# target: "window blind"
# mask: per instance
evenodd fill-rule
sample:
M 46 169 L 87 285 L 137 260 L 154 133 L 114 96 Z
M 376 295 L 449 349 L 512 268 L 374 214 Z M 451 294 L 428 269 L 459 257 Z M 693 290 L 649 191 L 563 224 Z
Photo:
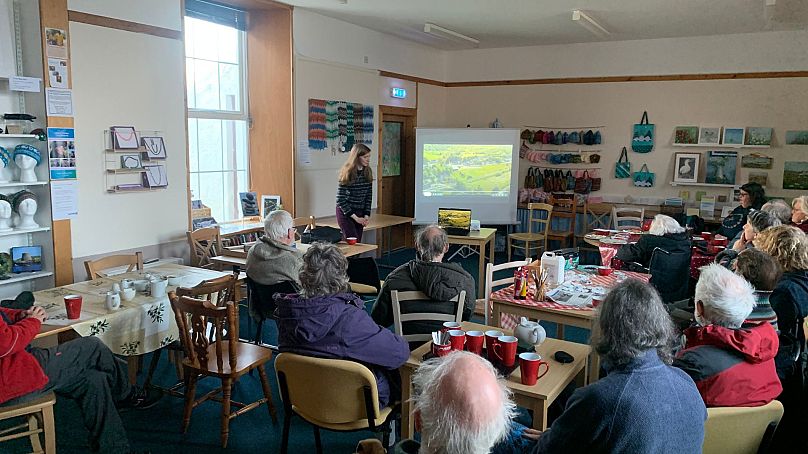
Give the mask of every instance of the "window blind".
M 203 0 L 185 0 L 186 15 L 192 17 L 226 26 L 232 27 L 242 31 L 246 30 L 246 12 L 238 9 L 216 3 Z

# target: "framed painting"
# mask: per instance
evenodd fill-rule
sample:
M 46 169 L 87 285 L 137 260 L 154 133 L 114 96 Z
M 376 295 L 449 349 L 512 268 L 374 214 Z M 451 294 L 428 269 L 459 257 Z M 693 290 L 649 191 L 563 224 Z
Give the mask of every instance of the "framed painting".
M 723 139 L 722 143 L 726 145 L 744 145 L 745 128 L 741 127 L 724 127 Z
M 716 145 L 720 143 L 721 135 L 721 127 L 700 127 L 699 133 L 698 144 L 712 145 Z
M 699 126 L 677 126 L 674 131 L 674 144 L 697 144 L 699 135 Z
M 673 182 L 694 183 L 698 182 L 699 165 L 701 155 L 698 153 L 676 153 L 675 158 Z

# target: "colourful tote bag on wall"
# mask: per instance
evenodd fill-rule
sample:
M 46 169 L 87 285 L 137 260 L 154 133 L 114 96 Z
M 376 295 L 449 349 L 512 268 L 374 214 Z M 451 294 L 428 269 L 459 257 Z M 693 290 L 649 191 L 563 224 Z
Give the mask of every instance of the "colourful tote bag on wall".
M 628 159 L 627 151 L 626 147 L 623 147 L 619 158 L 615 166 L 615 178 L 620 179 L 631 178 L 631 165 Z
M 648 153 L 653 149 L 654 137 L 654 132 L 655 124 L 649 124 L 647 111 L 644 111 L 640 124 L 634 124 L 633 132 L 632 145 L 633 151 L 640 153 Z
M 640 170 L 633 173 L 634 186 L 639 187 L 650 187 L 654 186 L 655 180 L 655 174 L 649 171 L 647 164 L 644 163 Z

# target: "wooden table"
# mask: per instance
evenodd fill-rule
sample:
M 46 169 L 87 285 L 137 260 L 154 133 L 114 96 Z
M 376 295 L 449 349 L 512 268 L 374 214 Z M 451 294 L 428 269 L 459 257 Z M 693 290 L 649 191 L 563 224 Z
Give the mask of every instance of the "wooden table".
M 591 350 L 590 346 L 549 338 L 535 349 L 550 366 L 549 372 L 538 381 L 535 386 L 522 385 L 518 366 L 509 377 L 505 377 L 506 385 L 513 393 L 513 398 L 517 405 L 533 410 L 533 428 L 544 431 L 547 427 L 547 409 L 566 386 L 574 380 L 578 386 L 583 386 L 586 378 L 587 359 Z M 414 433 L 414 422 L 412 416 L 412 376 L 422 362 L 422 358 L 431 348 L 431 342 L 428 342 L 412 352 L 404 365 L 399 369 L 402 381 L 402 438 L 412 438 Z M 575 357 L 572 363 L 562 364 L 553 359 L 553 354 L 561 349 Z M 469 322 L 462 322 L 462 329 L 467 331 L 501 329 Z
M 392 247 L 392 227 L 405 224 L 411 224 L 414 218 L 408 217 L 385 214 L 380 214 L 372 213 L 368 224 L 362 231 L 370 231 L 379 229 L 384 230 L 387 236 L 387 250 L 385 253 L 389 259 Z M 335 228 L 339 227 L 335 216 L 325 218 L 316 219 L 316 225 L 325 226 L 329 226 Z
M 477 246 L 479 250 L 478 289 L 477 298 L 482 298 L 484 293 L 485 275 L 486 245 L 489 249 L 488 259 L 492 264 L 494 261 L 494 247 L 496 228 L 482 228 L 478 231 L 472 231 L 467 235 L 448 235 L 448 240 L 449 244 Z
M 220 265 L 238 268 L 246 268 L 246 259 L 248 251 L 252 244 L 247 244 L 226 248 L 222 255 L 210 258 L 212 262 Z M 374 244 L 358 243 L 354 245 L 349 245 L 343 242 L 336 244 L 346 257 L 351 257 L 375 250 L 379 247 Z M 309 245 L 298 242 L 296 247 L 300 250 L 304 252 L 308 249 Z

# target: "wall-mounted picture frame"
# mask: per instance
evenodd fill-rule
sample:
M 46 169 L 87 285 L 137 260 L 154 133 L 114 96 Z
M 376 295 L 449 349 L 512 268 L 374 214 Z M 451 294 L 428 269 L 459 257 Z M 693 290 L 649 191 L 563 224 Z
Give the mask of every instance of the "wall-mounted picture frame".
M 143 174 L 143 184 L 145 187 L 156 188 L 167 187 L 168 184 L 166 167 L 163 165 L 146 165 L 142 167 L 145 171 Z
M 748 178 L 748 183 L 757 183 L 765 188 L 767 186 L 768 178 L 768 173 L 760 172 L 750 172 Z
M 125 154 L 120 157 L 120 163 L 121 169 L 142 169 L 142 163 L 140 155 L 136 154 Z
M 676 126 L 674 130 L 674 144 L 697 144 L 699 135 L 699 126 Z
M 808 130 L 791 130 L 786 132 L 786 145 L 808 145 Z
M 705 182 L 709 184 L 729 184 L 734 185 L 736 181 L 737 156 L 737 152 L 733 151 L 710 151 L 706 159 L 705 172 Z
M 744 168 L 767 169 L 771 169 L 773 165 L 773 158 L 768 156 L 753 153 L 753 154 L 748 155 L 741 157 L 741 167 Z
M 675 156 L 674 175 L 673 182 L 694 183 L 698 182 L 699 168 L 701 153 L 676 153 Z
M 791 189 L 804 190 L 808 189 L 808 162 L 800 161 L 788 161 L 784 163 L 783 182 L 783 189 Z
M 721 135 L 721 127 L 700 127 L 699 133 L 698 144 L 715 145 L 720 143 Z
M 273 211 L 280 209 L 281 205 L 281 197 L 278 195 L 262 195 L 261 200 L 262 211 L 261 216 L 264 218 Z
M 11 247 L 12 271 L 14 273 L 42 271 L 42 246 L 35 245 L 35 246 Z
M 772 142 L 773 127 L 749 127 L 747 130 L 744 143 L 747 145 L 760 146 L 770 146 Z
M 143 137 L 141 138 L 143 146 L 146 149 L 143 153 L 147 160 L 152 160 L 167 159 L 166 150 L 163 137 L 155 136 L 153 137 Z
M 256 192 L 240 192 L 239 194 L 240 204 L 241 202 L 242 215 L 245 217 L 259 216 L 259 207 Z
M 743 145 L 745 136 L 745 127 L 726 127 L 725 125 L 724 129 L 722 143 L 725 145 Z
M 132 126 L 112 126 L 110 129 L 113 149 L 138 149 L 140 145 L 135 128 Z

